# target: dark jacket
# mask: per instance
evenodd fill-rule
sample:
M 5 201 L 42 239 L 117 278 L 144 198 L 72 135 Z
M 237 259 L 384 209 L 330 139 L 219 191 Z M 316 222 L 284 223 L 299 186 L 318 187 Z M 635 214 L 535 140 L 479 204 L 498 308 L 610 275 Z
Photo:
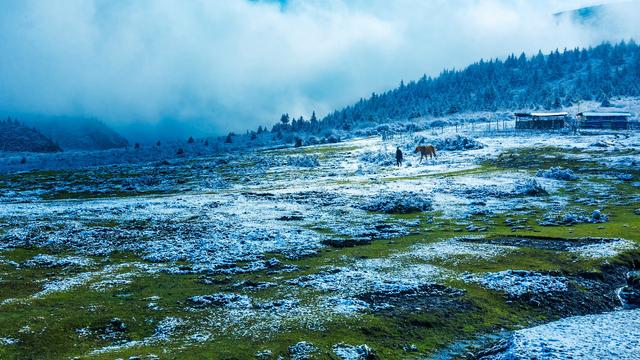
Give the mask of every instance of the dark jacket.
M 398 161 L 402 161 L 403 157 L 403 155 L 402 151 L 398 148 L 396 151 L 396 160 Z

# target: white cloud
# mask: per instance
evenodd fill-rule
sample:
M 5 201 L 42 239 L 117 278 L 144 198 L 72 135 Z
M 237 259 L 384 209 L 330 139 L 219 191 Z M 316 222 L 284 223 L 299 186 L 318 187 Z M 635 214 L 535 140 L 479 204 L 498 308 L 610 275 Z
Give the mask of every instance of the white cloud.
M 272 123 L 283 112 L 308 115 L 313 109 L 322 114 L 355 101 L 360 97 L 395 86 L 400 79 L 411 80 L 425 73 L 434 75 L 444 68 L 461 67 L 482 57 L 493 57 L 516 53 L 593 44 L 609 37 L 630 37 L 640 32 L 630 18 L 618 23 L 615 34 L 588 31 L 565 22 L 558 23 L 550 14 L 570 6 L 577 7 L 592 1 L 460 0 L 456 1 L 384 0 L 291 0 L 284 11 L 274 3 L 239 1 L 216 1 L 142 0 L 130 2 L 99 0 L 68 0 L 54 1 L 25 0 L 20 2 L 6 2 L 0 15 L 0 108 L 15 112 L 96 116 L 118 125 L 139 121 L 151 123 L 174 118 L 189 126 L 222 132 Z

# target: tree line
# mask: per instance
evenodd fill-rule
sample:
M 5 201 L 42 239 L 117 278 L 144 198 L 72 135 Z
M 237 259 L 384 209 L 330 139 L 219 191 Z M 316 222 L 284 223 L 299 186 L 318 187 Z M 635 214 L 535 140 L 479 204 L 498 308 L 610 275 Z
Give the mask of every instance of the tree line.
M 324 130 L 333 129 L 349 130 L 353 128 L 421 117 L 453 115 L 457 112 L 538 109 L 553 109 L 571 105 L 582 100 L 597 100 L 606 103 L 610 97 L 623 96 L 640 96 L 640 48 L 634 40 L 613 44 L 606 42 L 594 47 L 555 50 L 545 55 L 540 51 L 532 56 L 511 54 L 504 59 L 481 60 L 461 70 L 445 70 L 436 77 L 423 76 L 415 81 L 401 82 L 397 88 L 380 94 L 373 93 L 370 97 L 361 99 L 355 104 L 333 112 L 319 121 L 314 113 L 310 119 L 291 119 L 288 114 L 283 114 L 278 122 L 271 128 L 272 133 L 295 132 L 317 133 Z M 267 128 L 259 127 L 257 133 L 266 132 Z

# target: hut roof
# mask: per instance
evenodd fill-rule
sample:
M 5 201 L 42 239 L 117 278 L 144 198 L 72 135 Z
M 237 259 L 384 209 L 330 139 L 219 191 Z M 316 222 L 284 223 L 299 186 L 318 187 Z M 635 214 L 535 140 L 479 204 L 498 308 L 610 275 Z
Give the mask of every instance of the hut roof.
M 553 117 L 566 116 L 569 114 L 566 112 L 532 112 L 531 115 L 533 117 Z
M 630 117 L 632 113 L 624 112 L 582 112 L 578 114 L 579 116 L 590 117 Z

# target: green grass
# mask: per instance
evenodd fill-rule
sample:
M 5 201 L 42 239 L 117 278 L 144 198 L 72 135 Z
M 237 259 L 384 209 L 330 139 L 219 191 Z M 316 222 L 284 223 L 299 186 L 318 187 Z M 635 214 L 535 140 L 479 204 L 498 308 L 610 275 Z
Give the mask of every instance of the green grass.
M 338 343 L 369 344 L 383 358 L 416 358 L 434 353 L 454 342 L 506 329 L 515 329 L 550 320 L 552 316 L 540 309 L 524 303 L 506 301 L 504 295 L 453 278 L 446 281 L 447 285 L 465 290 L 461 308 L 374 314 L 367 313 L 355 318 L 327 318 L 321 329 L 309 329 L 300 324 L 288 323 L 283 330 L 266 336 L 248 337 L 218 331 L 211 326 L 212 339 L 204 343 L 185 342 L 182 337 L 215 310 L 188 311 L 184 301 L 190 296 L 238 290 L 230 285 L 243 280 L 277 282 L 279 287 L 244 293 L 261 300 L 280 298 L 293 290 L 302 302 L 311 301 L 322 293 L 308 289 L 288 289 L 287 280 L 314 273 L 326 266 L 347 266 L 356 258 L 382 258 L 407 251 L 414 245 L 431 243 L 457 236 L 478 235 L 456 229 L 465 227 L 455 224 L 462 220 L 489 227 L 483 236 L 538 236 L 563 238 L 598 237 L 614 238 L 621 237 L 640 243 L 640 216 L 635 215 L 637 188 L 600 176 L 611 170 L 593 160 L 577 161 L 570 156 L 579 155 L 581 151 L 547 148 L 513 151 L 472 169 L 413 177 L 384 178 L 388 181 L 409 181 L 433 176 L 452 177 L 474 175 L 486 176 L 508 170 L 530 172 L 554 166 L 572 168 L 582 179 L 555 194 L 567 198 L 566 210 L 592 212 L 596 207 L 576 204 L 578 198 L 593 196 L 581 185 L 584 180 L 611 185 L 613 198 L 601 208 L 610 218 L 605 224 L 579 224 L 571 226 L 540 226 L 536 222 L 545 211 L 537 208 L 532 215 L 508 215 L 475 216 L 468 219 L 444 219 L 441 213 L 394 215 L 392 221 L 400 219 L 420 220 L 414 234 L 390 240 L 377 240 L 367 245 L 340 249 L 326 248 L 314 256 L 291 261 L 278 254 L 266 254 L 287 264 L 300 266 L 298 271 L 274 275 L 262 270 L 247 274 L 212 276 L 222 284 L 208 286 L 199 280 L 200 275 L 140 274 L 130 279 L 131 283 L 98 292 L 85 285 L 39 299 L 30 299 L 28 305 L 16 303 L 0 305 L 0 336 L 18 339 L 20 344 L 0 346 L 0 359 L 55 359 L 86 355 L 92 350 L 112 344 L 113 340 L 94 335 L 113 318 L 120 318 L 130 327 L 120 340 L 133 341 L 151 337 L 159 320 L 169 316 L 185 319 L 187 323 L 178 329 L 176 340 L 89 356 L 93 359 L 108 359 L 153 353 L 164 359 L 251 359 L 257 350 L 271 349 L 275 356 L 287 356 L 287 347 L 301 340 L 312 342 L 320 348 L 318 358 L 331 358 L 331 346 Z M 517 269 L 560 272 L 566 274 L 600 270 L 603 261 L 582 259 L 565 252 L 527 248 L 520 248 L 506 255 L 483 261 L 460 257 L 455 265 L 449 261 L 435 260 L 427 262 L 453 271 L 478 273 Z M 86 269 L 33 269 L 0 264 L 0 301 L 9 298 L 27 298 L 40 290 L 44 281 L 87 271 L 101 270 L 102 266 L 142 261 L 133 254 L 117 254 L 95 259 L 97 266 Z M 332 156 L 358 148 L 338 145 L 272 151 L 280 155 L 311 153 Z M 48 249 L 27 249 L 3 250 L 0 257 L 20 263 Z M 627 266 L 640 263 L 640 252 L 630 251 L 607 261 Z M 528 229 L 515 231 L 505 221 L 507 217 L 522 220 Z M 86 226 L 115 227 L 121 224 L 113 221 L 93 221 Z M 161 296 L 156 303 L 163 309 L 157 312 L 148 308 L 150 296 Z M 416 354 L 403 352 L 402 347 L 414 343 L 420 352 Z M 80 328 L 90 328 L 94 334 L 83 338 L 75 331 Z M 232 180 L 241 178 L 230 169 L 219 170 Z M 353 186 L 352 182 L 328 180 L 331 184 Z M 638 169 L 624 169 L 639 179 Z M 38 177 L 56 177 L 58 173 L 41 173 Z M 319 223 L 320 232 L 331 233 Z M 627 201 L 623 204 L 615 204 L 613 199 Z

